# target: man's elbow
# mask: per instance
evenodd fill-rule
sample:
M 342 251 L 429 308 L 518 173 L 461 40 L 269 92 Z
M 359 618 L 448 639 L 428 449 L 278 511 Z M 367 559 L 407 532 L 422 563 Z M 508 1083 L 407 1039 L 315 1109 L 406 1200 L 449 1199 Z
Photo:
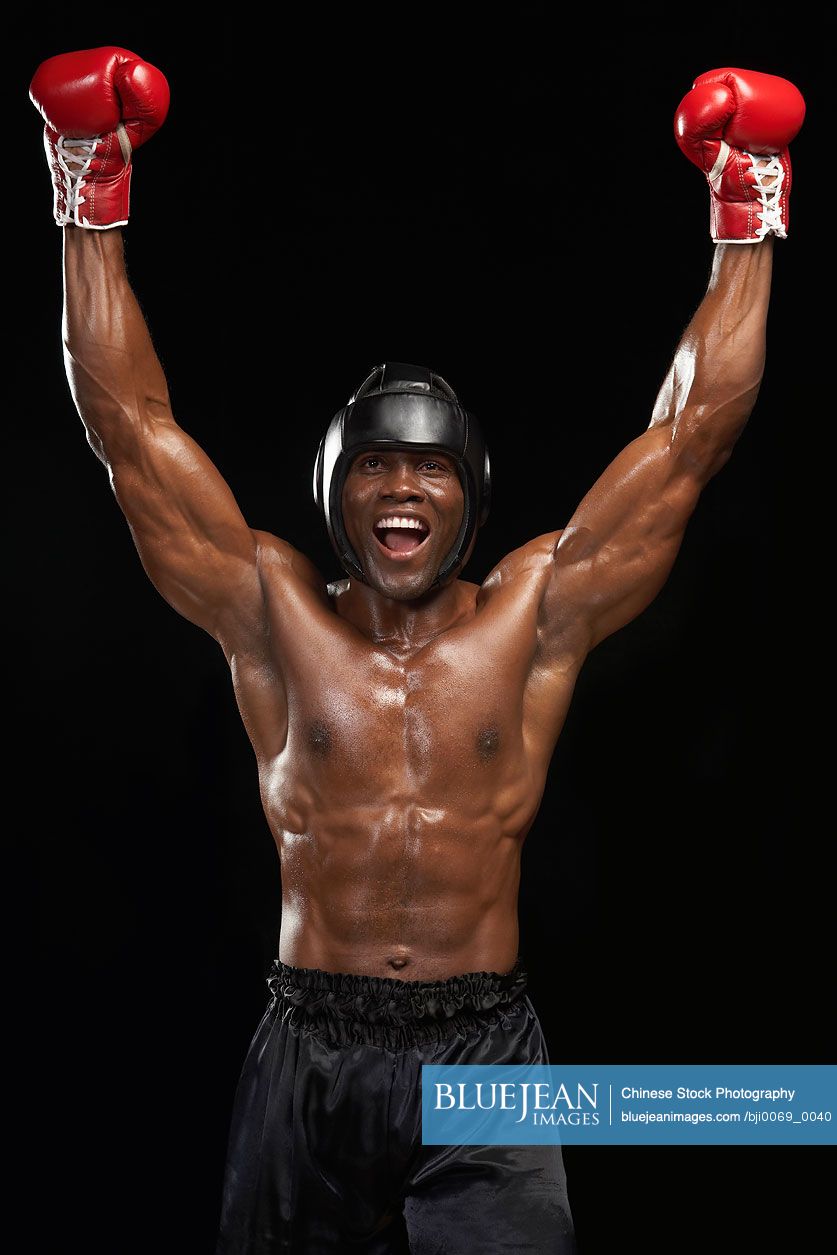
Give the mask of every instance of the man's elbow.
M 86 427 L 86 436 L 87 442 L 99 461 L 103 464 L 107 466 L 107 461 L 103 442 L 100 436 L 90 427 Z
M 703 407 L 692 415 L 683 415 L 673 430 L 670 449 L 678 470 L 704 483 L 718 473 L 728 462 L 753 410 L 758 390 L 757 386 L 713 408 Z

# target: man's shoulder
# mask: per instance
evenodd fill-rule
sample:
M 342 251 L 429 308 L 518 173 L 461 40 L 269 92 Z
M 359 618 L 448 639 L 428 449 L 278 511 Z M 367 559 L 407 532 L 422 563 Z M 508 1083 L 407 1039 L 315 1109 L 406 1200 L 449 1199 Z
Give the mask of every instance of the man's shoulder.
M 253 534 L 256 539 L 258 568 L 261 576 L 272 584 L 280 584 L 284 581 L 300 581 L 315 590 L 322 596 L 326 596 L 326 582 L 320 571 L 310 559 L 288 542 L 270 533 L 253 529 Z
M 557 544 L 563 532 L 562 529 L 537 536 L 511 552 L 498 562 L 483 582 L 482 589 L 496 588 L 523 577 L 544 574 L 549 570 Z

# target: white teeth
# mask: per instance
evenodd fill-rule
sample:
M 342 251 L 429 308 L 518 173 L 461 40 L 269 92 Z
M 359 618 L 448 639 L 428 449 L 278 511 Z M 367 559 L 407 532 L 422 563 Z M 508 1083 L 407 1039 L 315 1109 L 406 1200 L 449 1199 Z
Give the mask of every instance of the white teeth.
M 379 521 L 376 525 L 376 527 L 389 530 L 403 528 L 423 531 L 427 530 L 426 525 L 416 518 L 393 516 Z

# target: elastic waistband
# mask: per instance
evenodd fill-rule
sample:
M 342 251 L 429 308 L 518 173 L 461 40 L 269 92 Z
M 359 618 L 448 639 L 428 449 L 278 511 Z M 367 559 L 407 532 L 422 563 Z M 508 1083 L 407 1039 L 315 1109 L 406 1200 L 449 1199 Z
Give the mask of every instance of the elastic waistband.
M 266 982 L 276 1003 L 281 1005 L 283 1018 L 303 1031 L 318 1033 L 338 1043 L 361 1042 L 397 1048 L 452 1035 L 492 1021 L 508 1019 L 508 1013 L 523 1001 L 528 976 L 520 956 L 509 973 L 483 971 L 471 972 L 444 979 L 414 981 L 294 967 L 274 959 Z

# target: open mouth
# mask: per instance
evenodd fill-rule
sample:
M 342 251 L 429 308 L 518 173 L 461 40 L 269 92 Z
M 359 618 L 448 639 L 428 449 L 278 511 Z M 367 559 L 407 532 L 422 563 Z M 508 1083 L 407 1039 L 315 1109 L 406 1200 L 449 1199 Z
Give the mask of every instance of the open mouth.
M 389 559 L 402 560 L 409 558 L 423 545 L 430 533 L 428 525 L 422 520 L 412 516 L 400 516 L 392 515 L 380 520 L 374 525 L 373 533 L 378 544 Z

